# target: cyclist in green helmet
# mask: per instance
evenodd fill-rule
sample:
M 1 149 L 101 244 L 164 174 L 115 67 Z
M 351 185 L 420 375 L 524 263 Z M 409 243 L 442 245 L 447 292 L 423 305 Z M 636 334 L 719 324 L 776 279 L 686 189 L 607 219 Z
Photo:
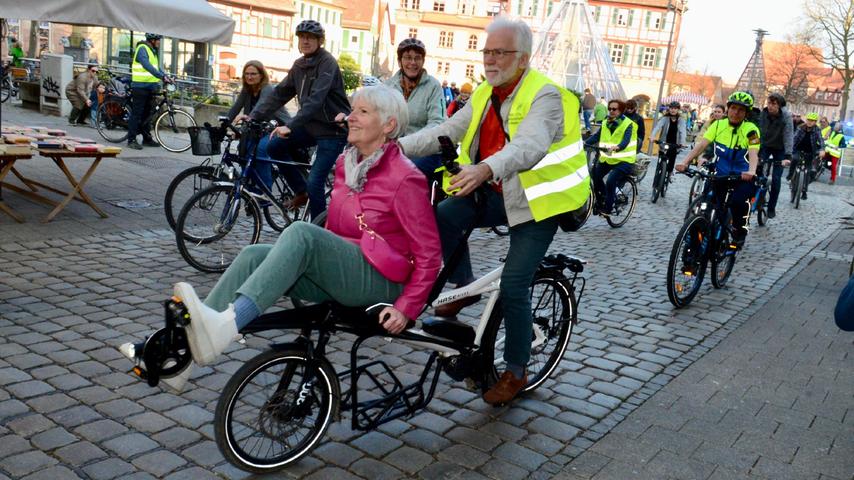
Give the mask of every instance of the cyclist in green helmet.
M 746 224 L 750 206 L 749 200 L 755 193 L 755 187 L 752 181 L 756 175 L 760 142 L 760 130 L 754 123 L 745 119 L 754 105 L 754 97 L 749 91 L 736 91 L 727 100 L 727 117 L 716 121 L 710 125 L 704 136 L 696 144 L 694 148 L 675 169 L 681 172 L 685 171 L 692 160 L 700 156 L 708 145 L 713 144 L 716 166 L 716 176 L 720 177 L 740 174 L 741 178 L 736 185 L 723 181 L 714 181 L 715 197 L 720 201 L 730 186 L 735 187 L 726 206 L 732 214 L 733 235 L 733 248 L 742 249 L 747 233 Z M 703 159 L 697 159 L 702 165 Z

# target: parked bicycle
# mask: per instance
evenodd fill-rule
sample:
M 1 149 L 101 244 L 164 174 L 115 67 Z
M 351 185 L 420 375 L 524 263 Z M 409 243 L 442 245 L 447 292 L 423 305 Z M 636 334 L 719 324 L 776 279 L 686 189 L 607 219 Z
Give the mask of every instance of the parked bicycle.
M 678 309 L 689 304 L 697 294 L 702 284 L 708 262 L 712 265 L 712 283 L 715 288 L 723 288 L 726 284 L 735 264 L 738 250 L 731 242 L 732 234 L 732 220 L 730 212 L 726 209 L 719 211 L 719 204 L 712 187 L 712 182 L 729 182 L 729 186 L 720 205 L 726 205 L 737 181 L 741 179 L 741 175 L 716 176 L 690 167 L 684 174 L 690 177 L 698 175 L 706 178 L 709 183 L 697 206 L 697 213 L 689 216 L 681 228 L 673 244 L 669 261 L 666 281 L 669 301 Z M 765 177 L 757 177 L 756 183 L 765 183 Z
M 191 147 L 188 128 L 196 126 L 195 118 L 187 112 L 176 107 L 171 96 L 177 89 L 174 83 L 167 83 L 159 93 L 160 99 L 153 107 L 149 116 L 141 121 L 143 123 L 152 122 L 152 134 L 154 139 L 165 149 L 171 152 L 179 153 L 187 150 Z M 128 93 L 123 95 L 114 89 L 108 88 L 108 92 L 103 103 L 99 105 L 96 117 L 96 127 L 99 133 L 105 140 L 115 143 L 125 142 L 128 138 L 128 128 L 132 107 L 132 96 Z M 181 83 L 179 79 L 175 82 Z
M 651 202 L 656 203 L 659 197 L 665 198 L 668 187 L 672 180 L 672 173 L 667 171 L 668 162 L 667 158 L 675 148 L 677 152 L 683 147 L 680 145 L 656 140 L 655 143 L 659 145 L 659 153 L 654 177 L 653 177 Z
M 184 205 L 176 218 L 175 232 L 178 249 L 183 258 L 193 267 L 203 272 L 223 272 L 244 247 L 257 243 L 260 238 L 262 224 L 261 217 L 262 210 L 267 221 L 275 230 L 281 231 L 297 219 L 308 220 L 309 205 L 295 212 L 288 210 L 286 203 L 294 194 L 281 175 L 275 174 L 272 188 L 267 186 L 256 171 L 250 167 L 257 159 L 258 140 L 264 135 L 268 135 L 277 125 L 273 122 L 248 121 L 239 130 L 230 125 L 224 126 L 244 139 L 240 149 L 246 153 L 229 157 L 218 175 L 225 175 L 226 181 L 218 178 L 208 187 L 195 193 Z M 309 164 L 269 159 L 274 166 L 290 165 L 304 170 L 305 176 L 310 168 Z M 325 213 L 313 219 L 313 223 L 323 225 L 326 217 Z M 235 163 L 241 165 L 240 170 L 228 165 Z M 331 189 L 327 183 L 327 196 Z
M 635 209 L 637 198 L 637 183 L 636 176 L 637 170 L 633 169 L 633 173 L 625 178 L 624 181 L 617 185 L 613 207 L 610 213 L 600 211 L 595 207 L 600 203 L 604 203 L 604 199 L 598 199 L 591 180 L 591 194 L 588 200 L 589 204 L 588 212 L 592 212 L 592 214 L 604 217 L 608 224 L 613 228 L 619 228 L 625 224 Z M 596 146 L 584 146 L 592 160 L 592 167 L 591 171 L 594 171 L 600 160 L 600 153 L 608 149 Z
M 346 307 L 329 302 L 264 314 L 240 330 L 243 335 L 273 331 L 299 332 L 294 342 L 278 343 L 246 362 L 225 385 L 217 405 L 214 418 L 214 434 L 218 447 L 226 459 L 238 468 L 255 473 L 268 473 L 286 468 L 312 451 L 341 412 L 349 412 L 352 430 L 370 431 L 387 422 L 412 415 L 425 408 L 433 398 L 442 371 L 455 381 L 466 381 L 467 387 L 485 392 L 496 382 L 503 363 L 504 333 L 499 283 L 503 265 L 467 286 L 440 293 L 462 256 L 473 227 L 468 229 L 436 281 L 424 310 L 462 298 L 483 294 L 489 297 L 476 328 L 460 322 L 435 319 L 422 321 L 422 326 L 391 335 L 379 326 L 378 314 L 386 304 L 363 307 Z M 564 255 L 551 255 L 543 260 L 535 274 L 531 291 L 534 323 L 527 383 L 522 392 L 532 392 L 554 374 L 569 342 L 573 326 L 578 322 L 577 307 L 584 288 L 584 260 Z M 153 333 L 135 353 L 138 362 L 133 371 L 152 386 L 181 372 L 192 361 L 184 328 L 193 323 L 180 299 L 165 301 L 165 327 Z M 382 359 L 365 359 L 359 349 L 368 339 L 384 337 L 430 351 L 418 379 L 405 384 Z M 337 372 L 327 357 L 326 348 L 332 336 L 340 332 L 354 335 L 348 364 Z M 473 194 L 479 213 L 486 209 L 482 187 Z M 442 160 L 450 173 L 460 171 L 452 157 Z
M 10 62 L 3 64 L 1 69 L 2 73 L 0 76 L 0 103 L 4 103 L 11 98 L 19 98 L 19 87 L 18 82 L 13 79 L 11 69 L 13 68 Z

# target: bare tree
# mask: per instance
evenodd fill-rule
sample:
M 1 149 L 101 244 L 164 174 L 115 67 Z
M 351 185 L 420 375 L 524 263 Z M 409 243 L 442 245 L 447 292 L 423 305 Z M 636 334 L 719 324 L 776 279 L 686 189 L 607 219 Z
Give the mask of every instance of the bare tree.
M 28 49 L 28 57 L 33 58 L 37 57 L 39 52 L 39 46 L 40 41 L 39 32 L 39 21 L 34 20 L 30 22 L 30 37 Z
M 811 43 L 821 49 L 821 55 L 816 57 L 827 66 L 840 73 L 844 83 L 840 114 L 840 118 L 845 118 L 849 96 L 849 90 L 854 78 L 854 66 L 851 61 L 854 56 L 854 3 L 850 0 L 804 0 L 803 8 L 806 19 L 804 34 L 813 39 Z
M 807 99 L 811 68 L 822 67 L 815 57 L 821 54 L 816 48 L 806 45 L 804 40 L 787 35 L 785 43 L 780 43 L 778 48 L 771 49 L 765 58 L 766 72 L 766 82 L 770 91 L 781 93 L 792 105 L 800 105 Z
M 680 42 L 675 50 L 673 59 L 672 70 L 678 72 L 687 72 L 689 63 L 689 56 L 687 50 L 684 43 Z

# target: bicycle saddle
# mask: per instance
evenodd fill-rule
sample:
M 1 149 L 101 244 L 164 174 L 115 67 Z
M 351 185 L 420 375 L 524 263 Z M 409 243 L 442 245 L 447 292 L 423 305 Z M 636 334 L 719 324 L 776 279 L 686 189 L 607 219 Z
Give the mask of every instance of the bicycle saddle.
M 459 321 L 456 316 L 452 317 L 431 317 L 425 318 L 422 322 L 422 329 L 425 333 L 464 344 L 473 344 L 475 337 L 475 332 L 472 327 Z

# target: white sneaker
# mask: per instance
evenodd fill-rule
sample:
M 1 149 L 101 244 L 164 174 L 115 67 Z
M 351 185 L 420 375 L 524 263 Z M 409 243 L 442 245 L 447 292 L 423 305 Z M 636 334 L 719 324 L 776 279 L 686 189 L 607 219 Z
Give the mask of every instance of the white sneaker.
M 179 282 L 174 286 L 174 295 L 184 303 L 190 315 L 190 323 L 186 328 L 188 341 L 193 359 L 201 366 L 213 363 L 229 344 L 233 342 L 238 335 L 235 320 L 235 313 L 232 304 L 225 312 L 218 312 L 202 303 L 190 284 Z
M 176 392 L 180 392 L 184 389 L 193 369 L 193 363 L 191 360 L 185 368 L 176 375 L 168 378 L 161 377 L 160 381 Z M 126 357 L 132 361 L 134 365 L 146 370 L 146 366 L 141 356 L 141 352 L 137 352 L 136 344 L 128 342 L 119 346 L 118 350 Z

